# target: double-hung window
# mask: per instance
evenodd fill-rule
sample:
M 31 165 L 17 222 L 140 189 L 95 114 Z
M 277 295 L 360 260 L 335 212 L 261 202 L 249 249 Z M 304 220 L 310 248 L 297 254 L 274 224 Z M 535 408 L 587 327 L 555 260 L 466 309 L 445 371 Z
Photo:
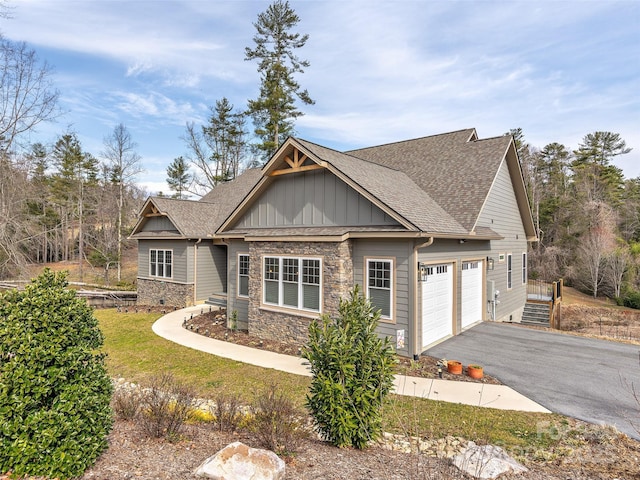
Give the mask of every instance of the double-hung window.
M 522 282 L 523 284 L 527 284 L 527 279 L 528 281 L 527 274 L 527 253 L 523 253 L 522 256 Z
M 249 295 L 249 255 L 245 254 L 238 254 L 238 296 L 242 296 L 245 297 Z
M 512 288 L 512 254 L 507 254 L 507 288 L 510 289 Z
M 321 284 L 321 260 L 314 258 L 292 257 L 264 257 L 264 264 L 263 303 L 278 306 L 320 312 Z
M 168 278 L 172 278 L 172 250 L 149 249 L 149 275 L 155 277 Z
M 381 318 L 386 319 L 391 319 L 393 310 L 393 261 L 388 259 L 368 259 L 366 270 L 367 277 L 366 281 L 367 287 L 367 297 L 374 308 L 381 311 Z

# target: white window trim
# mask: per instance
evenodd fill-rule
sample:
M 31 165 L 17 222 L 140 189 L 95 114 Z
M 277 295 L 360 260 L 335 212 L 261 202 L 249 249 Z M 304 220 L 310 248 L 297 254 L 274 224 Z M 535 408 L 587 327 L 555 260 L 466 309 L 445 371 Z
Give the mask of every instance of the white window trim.
M 323 263 L 322 258 L 316 257 L 308 257 L 281 255 L 264 255 L 261 260 L 262 276 L 262 304 L 268 306 L 301 311 L 306 312 L 321 313 L 323 304 Z M 318 261 L 320 273 L 319 280 L 319 309 L 303 308 L 303 301 L 304 297 L 303 292 L 303 284 L 302 264 L 303 260 L 307 260 Z M 283 283 L 291 283 L 283 280 L 284 276 L 283 263 L 283 259 L 292 259 L 298 261 L 298 278 L 297 282 L 298 290 L 298 307 L 284 304 L 284 292 Z M 266 288 L 265 259 L 268 258 L 277 259 L 279 267 L 278 284 L 278 303 L 266 302 Z
M 522 283 L 526 285 L 528 280 L 528 274 L 527 257 L 527 253 L 523 251 L 522 256 Z
M 237 258 L 237 297 L 244 298 L 249 298 L 248 292 L 246 295 L 241 293 L 240 292 L 240 280 L 242 276 L 246 276 L 248 280 L 249 276 L 249 272 L 245 275 L 241 275 L 240 270 L 240 257 L 241 257 L 245 256 L 249 258 L 249 269 L 250 267 L 251 261 L 250 257 L 248 253 L 238 253 Z
M 390 316 L 381 315 L 380 319 L 389 322 L 393 322 L 395 310 L 395 258 L 367 258 L 365 260 L 365 276 L 366 294 L 366 298 L 370 300 L 369 273 L 369 266 L 370 262 L 385 262 L 390 263 L 390 275 L 391 273 L 389 293 L 390 292 Z
M 507 280 L 507 290 L 508 290 L 512 289 L 513 285 L 513 257 L 511 253 L 507 253 L 506 259 L 507 277 L 506 282 Z
M 173 249 L 163 249 L 153 248 L 149 250 L 148 256 L 149 262 L 149 277 L 154 278 L 158 278 L 173 279 L 174 265 L 173 258 L 174 260 Z M 171 265 L 171 275 L 167 276 L 166 274 L 161 276 L 157 274 L 158 268 L 158 262 L 157 260 L 159 251 L 165 252 L 164 255 L 165 260 L 166 260 L 166 252 L 171 252 L 171 262 L 168 264 Z M 152 250 L 156 252 L 156 274 L 151 274 L 151 267 L 152 263 L 151 258 L 151 254 Z M 163 272 L 166 272 L 166 265 L 167 265 L 166 261 L 163 263 Z

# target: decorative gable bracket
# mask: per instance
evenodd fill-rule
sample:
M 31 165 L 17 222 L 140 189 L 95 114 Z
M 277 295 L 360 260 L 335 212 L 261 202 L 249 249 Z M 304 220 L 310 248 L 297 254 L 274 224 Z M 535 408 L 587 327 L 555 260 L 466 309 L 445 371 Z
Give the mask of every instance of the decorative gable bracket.
M 316 163 L 311 160 L 303 153 L 294 147 L 293 150 L 293 159 L 288 155 L 284 157 L 284 161 L 289 166 L 287 167 L 278 169 L 269 173 L 270 177 L 295 173 L 326 168 L 326 166 L 321 163 Z
M 163 215 L 158 209 L 155 205 L 151 204 L 150 207 L 150 211 L 144 214 L 144 217 L 154 217 L 163 216 Z

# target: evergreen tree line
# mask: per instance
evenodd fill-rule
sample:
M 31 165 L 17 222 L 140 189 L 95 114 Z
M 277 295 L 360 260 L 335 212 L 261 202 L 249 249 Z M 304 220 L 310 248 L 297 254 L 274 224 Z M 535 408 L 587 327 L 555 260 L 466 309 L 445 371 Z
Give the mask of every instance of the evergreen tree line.
M 83 260 L 102 269 L 108 283 L 110 269 L 117 272 L 116 276 L 119 281 L 122 249 L 126 244 L 126 236 L 134 223 L 145 194 L 133 182 L 133 176 L 139 172 L 139 158 L 126 127 L 119 125 L 105 140 L 105 148 L 99 158 L 84 150 L 75 133 L 65 133 L 49 148 L 40 143 L 33 144 L 30 149 L 21 154 L 4 152 L 0 157 L 0 278 L 13 278 L 22 274 L 27 264 L 61 261 L 77 261 L 81 281 L 83 276 Z
M 550 143 L 540 149 L 526 143 L 521 128 L 510 131 L 514 136 L 527 188 L 534 221 L 539 241 L 532 244 L 530 254 L 530 276 L 550 281 L 563 278 L 567 284 L 596 297 L 605 296 L 640 309 L 640 278 L 638 274 L 640 265 L 640 178 L 625 179 L 621 169 L 612 163 L 616 157 L 627 154 L 631 150 L 617 132 L 598 131 L 585 135 L 575 150 L 556 142 Z

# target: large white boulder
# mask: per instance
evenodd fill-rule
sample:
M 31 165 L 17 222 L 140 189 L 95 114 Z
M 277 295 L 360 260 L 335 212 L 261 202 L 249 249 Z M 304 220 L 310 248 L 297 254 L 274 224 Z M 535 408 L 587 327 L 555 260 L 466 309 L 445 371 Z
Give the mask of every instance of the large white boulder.
M 196 476 L 219 480 L 279 480 L 285 477 L 285 462 L 274 453 L 268 450 L 252 448 L 240 442 L 234 442 L 203 462 L 195 471 Z
M 529 470 L 519 463 L 505 452 L 501 447 L 490 445 L 479 446 L 472 442 L 469 442 L 468 447 L 463 453 L 456 455 L 453 459 L 453 464 L 461 470 L 477 479 L 494 479 L 503 474 L 508 472 L 519 473 L 526 472 Z

